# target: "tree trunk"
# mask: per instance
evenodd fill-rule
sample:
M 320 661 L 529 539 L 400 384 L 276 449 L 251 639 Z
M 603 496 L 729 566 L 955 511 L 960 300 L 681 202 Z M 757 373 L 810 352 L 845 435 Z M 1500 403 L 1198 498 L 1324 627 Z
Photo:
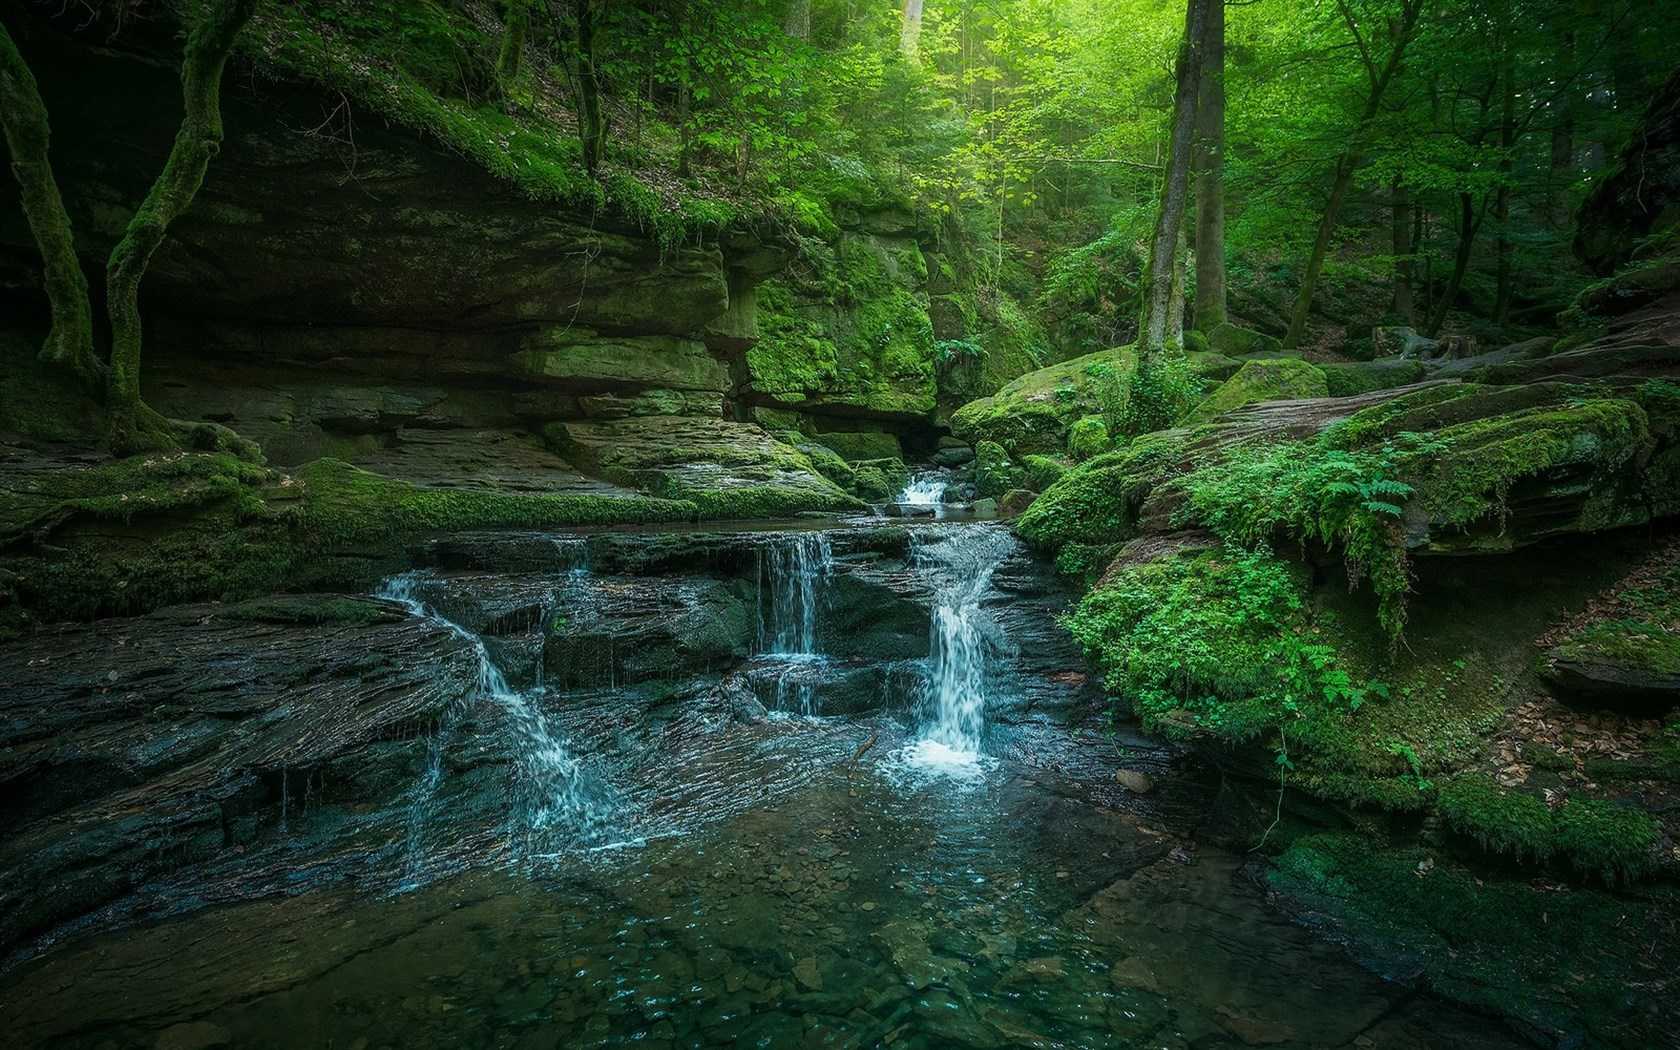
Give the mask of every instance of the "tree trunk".
M 1412 237 L 1414 224 L 1412 200 L 1409 188 L 1401 176 L 1396 176 L 1391 185 L 1391 213 L 1392 253 L 1395 257 L 1393 283 L 1392 311 L 1408 326 L 1415 325 L 1415 309 L 1412 283 L 1414 246 Z
M 809 40 L 811 16 L 810 0 L 789 0 L 784 19 L 784 30 L 788 36 L 802 40 Z
M 22 210 L 42 256 L 44 283 L 51 313 L 51 326 L 39 355 L 41 360 L 68 369 L 93 391 L 99 391 L 103 377 L 93 344 L 92 314 L 87 283 L 76 254 L 71 225 L 49 162 L 49 117 L 32 74 L 5 27 L 0 22 L 0 125 L 12 159 L 11 168 L 20 188 Z
M 1290 327 L 1284 341 L 1285 348 L 1296 348 L 1304 336 L 1318 279 L 1352 179 L 1363 158 L 1360 149 L 1365 132 L 1380 111 L 1381 100 L 1401 67 L 1403 57 L 1422 9 L 1422 0 L 1403 0 L 1402 10 L 1390 51 L 1380 71 L 1371 63 L 1351 13 L 1344 6 L 1343 13 L 1367 62 L 1369 90 L 1362 115 L 1353 133 L 1351 143 L 1338 159 L 1333 171 L 1332 188 L 1314 240 L 1291 317 Z
M 1139 370 L 1150 366 L 1150 358 L 1166 349 L 1175 256 L 1188 195 L 1189 169 L 1196 122 L 1197 97 L 1199 93 L 1204 33 L 1208 0 L 1188 0 L 1185 33 L 1178 57 L 1173 120 L 1161 199 L 1142 282 L 1143 297 L 1138 340 Z
M 174 443 L 164 420 L 142 404 L 140 387 L 142 328 L 138 299 L 140 284 L 150 259 L 164 240 L 169 225 L 189 207 L 224 139 L 218 94 L 225 62 L 241 29 L 251 16 L 257 0 L 217 0 L 189 32 L 182 59 L 183 119 L 166 164 L 111 254 L 107 266 L 107 293 L 112 345 L 107 391 L 111 445 L 120 452 Z
M 1168 318 L 1166 344 L 1170 347 L 1182 347 L 1184 342 L 1186 303 L 1186 280 L 1187 258 L 1189 254 L 1188 239 L 1185 227 L 1181 224 L 1178 235 L 1168 303 Z
M 1203 62 L 1197 111 L 1196 242 L 1196 289 L 1193 327 L 1206 334 L 1228 320 L 1225 256 L 1223 174 L 1225 108 L 1224 73 L 1224 0 L 1208 0 Z
M 1516 136 L 1514 66 L 1509 2 L 1501 4 L 1503 20 L 1502 53 L 1500 73 L 1502 100 L 1500 123 L 1501 156 L 1498 166 L 1500 180 L 1496 193 L 1495 215 L 1497 224 L 1496 289 L 1493 320 L 1501 326 L 1507 322 L 1514 293 L 1512 260 L 1513 246 L 1510 236 L 1510 205 L 1512 193 L 1513 157 Z
M 504 99 L 509 98 L 520 73 L 523 54 L 529 26 L 530 13 L 529 8 L 530 0 L 506 0 L 506 9 L 504 29 L 498 54 L 496 70 L 497 88 Z
M 1480 225 L 1480 218 L 1476 215 L 1473 197 L 1468 193 L 1459 193 L 1460 214 L 1458 228 L 1459 235 L 1452 274 L 1431 315 L 1425 334 L 1431 338 L 1437 337 L 1461 289 L 1471 261 L 1473 243 Z
M 594 42 L 594 0 L 577 0 L 577 44 L 579 51 L 579 88 L 581 107 L 579 126 L 585 169 L 592 178 L 595 174 L 603 157 L 606 128 L 600 104 L 600 89 Z
M 1571 226 L 1567 192 L 1574 177 L 1574 130 L 1577 92 L 1569 91 L 1554 102 L 1555 114 L 1550 136 L 1550 160 L 1547 191 L 1547 217 L 1554 229 L 1564 230 Z M 1573 72 L 1575 64 L 1575 36 L 1572 28 L 1564 30 L 1560 42 L 1560 66 L 1567 71 Z
M 900 49 L 901 53 L 908 58 L 915 58 L 917 54 L 921 29 L 924 0 L 904 0 L 901 26 Z

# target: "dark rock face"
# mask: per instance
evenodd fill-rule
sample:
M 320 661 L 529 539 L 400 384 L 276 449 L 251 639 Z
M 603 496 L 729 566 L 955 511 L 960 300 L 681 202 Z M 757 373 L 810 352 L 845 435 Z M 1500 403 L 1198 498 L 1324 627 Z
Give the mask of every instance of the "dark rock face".
M 1680 223 L 1680 71 L 1676 71 L 1652 100 L 1623 153 L 1618 170 L 1598 184 L 1578 214 L 1578 231 L 1574 245 L 1577 256 L 1595 272 L 1606 276 L 1631 260 L 1638 242 Z
M 231 605 L 176 606 L 144 617 L 57 629 L 0 647 L 0 665 L 9 668 L 0 724 L 0 953 L 15 952 L 77 928 L 353 879 L 379 886 L 513 855 L 521 806 L 557 786 L 542 780 L 531 745 L 570 749 L 582 783 L 610 798 L 621 792 L 654 816 L 673 807 L 718 808 L 709 763 L 755 762 L 753 733 L 776 731 L 772 713 L 889 720 L 901 735 L 918 725 L 929 696 L 930 608 L 940 584 L 917 550 L 990 525 L 861 525 L 818 532 L 734 531 L 460 534 L 434 539 L 413 551 L 423 568 L 386 585 L 393 599 L 286 595 Z M 1000 732 L 999 748 L 1036 723 L 1068 723 L 1086 714 L 1095 696 L 1071 639 L 1054 624 L 1068 597 L 1054 572 L 1008 541 L 981 605 L 988 625 L 987 718 Z M 789 566 L 810 569 L 808 652 L 787 652 L 784 618 L 806 608 Z
M 263 599 L 236 606 L 178 606 L 146 617 L 47 632 L 0 649 L 0 664 L 9 668 L 0 722 L 0 786 L 5 844 L 0 847 L 0 942 L 8 946 L 75 916 L 87 913 L 170 871 L 242 850 L 311 807 L 341 813 L 347 838 L 393 818 L 384 811 L 412 783 L 425 756 L 425 731 L 474 697 L 479 661 L 465 639 L 387 603 L 367 598 Z

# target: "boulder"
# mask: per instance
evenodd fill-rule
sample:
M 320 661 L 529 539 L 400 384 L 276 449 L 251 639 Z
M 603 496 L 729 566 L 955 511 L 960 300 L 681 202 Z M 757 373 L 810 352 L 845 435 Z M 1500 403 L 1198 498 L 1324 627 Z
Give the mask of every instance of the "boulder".
M 1325 397 L 1329 393 L 1325 374 L 1317 367 L 1296 358 L 1248 361 L 1238 373 L 1218 387 L 1186 416 L 1183 422 L 1189 424 L 1208 421 L 1228 411 L 1258 402 Z
M 1404 326 L 1377 326 L 1372 331 L 1373 358 L 1418 358 L 1434 356 L 1438 346 L 1437 341 L 1422 335 L 1412 328 Z
M 1223 355 L 1236 356 L 1259 353 L 1278 353 L 1283 349 L 1280 339 L 1227 322 L 1217 326 L 1207 334 L 1207 341 L 1212 351 Z

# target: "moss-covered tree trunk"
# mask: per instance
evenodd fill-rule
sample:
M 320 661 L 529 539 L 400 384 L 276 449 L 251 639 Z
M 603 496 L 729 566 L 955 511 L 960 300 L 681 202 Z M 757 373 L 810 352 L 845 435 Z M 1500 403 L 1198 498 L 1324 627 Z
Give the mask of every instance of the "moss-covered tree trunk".
M 1187 201 L 1192 147 L 1194 138 L 1208 0 L 1187 0 L 1185 33 L 1178 56 L 1173 118 L 1161 197 L 1142 286 L 1142 307 L 1138 338 L 1139 370 L 1152 367 L 1151 356 L 1162 352 L 1168 344 L 1175 259 Z
M 1196 125 L 1196 276 L 1193 327 L 1205 333 L 1228 321 L 1225 256 L 1223 171 L 1225 107 L 1224 76 L 1224 0 L 1209 0 Z
M 1503 326 L 1508 320 L 1514 292 L 1513 245 L 1510 235 L 1511 197 L 1513 170 L 1513 159 L 1516 137 L 1514 66 L 1509 22 L 1510 12 L 1508 3 L 1500 6 L 1506 23 L 1500 74 L 1502 101 L 1500 131 L 1501 156 L 1498 166 L 1500 181 L 1496 194 L 1495 215 L 1497 226 L 1496 265 L 1496 290 L 1493 316 L 1495 321 Z
M 576 38 L 579 54 L 580 134 L 586 171 L 592 176 L 596 173 L 602 158 L 607 130 L 600 103 L 600 86 L 595 47 L 595 4 L 590 0 L 578 0 L 577 7 Z
M 1474 242 L 1485 213 L 1485 203 L 1479 213 L 1471 193 L 1460 192 L 1459 200 L 1458 238 L 1453 270 L 1445 288 L 1430 315 L 1425 334 L 1432 338 L 1436 337 L 1443 328 L 1448 314 L 1461 290 L 1471 262 Z
M 522 61 L 530 20 L 530 0 L 506 0 L 504 27 L 498 54 L 496 71 L 497 89 L 504 98 L 510 98 L 521 72 Z
M 103 378 L 93 343 L 92 314 L 87 283 L 76 254 L 71 225 L 49 162 L 49 118 L 34 77 L 3 23 L 0 22 L 0 123 L 10 155 L 12 171 L 19 185 L 23 212 L 42 256 L 45 288 L 51 312 L 51 327 L 40 352 L 41 360 L 69 369 L 92 391 L 98 391 Z
M 216 0 L 189 32 L 182 59 L 183 120 L 162 173 L 154 183 L 110 257 L 107 266 L 107 293 L 112 345 L 107 391 L 110 437 L 113 448 L 124 451 L 174 444 L 166 422 L 142 403 L 140 385 L 142 325 L 138 302 L 141 282 L 151 258 L 164 239 L 170 226 L 191 204 L 223 139 L 219 92 L 224 67 L 238 34 L 252 14 L 257 0 Z
M 1284 343 L 1287 348 L 1297 347 L 1305 334 L 1318 279 L 1356 171 L 1363 162 L 1362 143 L 1370 126 L 1381 111 L 1382 99 L 1401 68 L 1406 48 L 1412 37 L 1423 7 L 1423 0 L 1403 0 L 1400 16 L 1394 25 L 1389 53 L 1381 66 L 1377 65 L 1371 46 L 1360 30 L 1358 20 L 1344 0 L 1337 1 L 1366 70 L 1368 88 L 1365 105 L 1349 146 L 1338 158 L 1332 173 L 1331 188 L 1302 277 Z

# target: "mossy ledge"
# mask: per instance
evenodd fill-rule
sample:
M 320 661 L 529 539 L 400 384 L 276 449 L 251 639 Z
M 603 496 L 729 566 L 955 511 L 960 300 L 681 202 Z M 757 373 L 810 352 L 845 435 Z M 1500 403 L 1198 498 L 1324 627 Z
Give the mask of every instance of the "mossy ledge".
M 695 501 L 629 496 L 430 489 L 365 471 L 335 459 L 318 460 L 287 474 L 221 454 L 183 452 L 85 464 L 46 461 L 11 484 L 0 501 L 0 569 L 15 600 L 9 603 L 11 631 L 21 628 L 26 618 L 83 618 L 144 612 L 164 605 L 207 599 L 232 599 L 285 590 L 365 587 L 403 563 L 408 539 L 430 532 L 479 528 L 554 528 L 692 520 L 708 511 L 748 517 L 764 509 L 755 500 L 722 493 L 705 508 Z

